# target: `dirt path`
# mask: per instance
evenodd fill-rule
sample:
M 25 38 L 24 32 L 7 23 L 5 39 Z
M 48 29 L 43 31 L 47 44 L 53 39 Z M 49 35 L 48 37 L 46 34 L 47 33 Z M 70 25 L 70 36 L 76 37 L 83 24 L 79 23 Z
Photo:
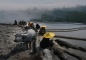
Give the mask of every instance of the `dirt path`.
M 43 57 L 43 54 L 41 53 L 37 55 L 29 55 L 29 53 L 30 51 L 26 49 L 26 46 L 25 45 L 21 45 L 21 43 L 15 43 L 14 40 L 15 37 L 13 36 L 17 33 L 21 33 L 22 31 L 22 29 L 16 26 L 4 25 L 0 25 L 0 60 L 33 60 L 37 59 L 38 60 L 43 60 L 41 59 L 46 60 L 53 60 L 50 58 L 52 58 L 49 51 L 48 50 L 44 50 L 45 55 Z M 38 47 L 40 42 L 38 41 L 36 41 L 36 42 L 36 43 Z M 48 55 L 47 56 L 47 54 L 48 54 Z
M 21 47 L 21 45 L 19 43 L 16 43 L 14 42 L 14 34 L 18 33 L 18 32 L 22 32 L 21 29 L 18 27 L 17 26 L 10 26 L 10 25 L 0 25 L 0 55 L 2 56 L 3 55 L 4 57 L 3 57 L 3 60 L 4 58 L 7 58 L 8 60 L 21 60 L 21 58 L 23 58 L 23 57 L 28 57 L 28 53 L 29 51 L 28 50 L 25 50 L 25 51 L 24 50 L 16 52 L 16 48 L 18 48 Z M 15 53 L 12 53 L 11 51 L 15 51 Z M 22 49 L 26 47 L 24 47 L 22 46 Z M 24 51 L 24 52 L 23 51 Z

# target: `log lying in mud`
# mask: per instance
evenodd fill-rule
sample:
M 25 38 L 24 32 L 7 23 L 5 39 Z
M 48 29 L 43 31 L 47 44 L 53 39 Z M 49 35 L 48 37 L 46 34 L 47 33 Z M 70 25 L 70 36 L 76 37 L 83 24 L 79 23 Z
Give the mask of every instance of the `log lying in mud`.
M 81 56 L 77 55 L 72 52 L 71 52 L 68 50 L 64 50 L 64 52 L 78 59 L 79 60 L 83 60 L 83 58 Z
M 73 45 L 68 42 L 56 39 L 55 38 L 54 45 L 54 46 L 50 49 L 54 51 L 55 55 L 57 55 L 58 56 L 60 60 L 68 60 L 68 58 L 65 53 L 66 53 L 78 59 L 79 60 L 83 60 L 83 57 L 79 56 L 80 55 L 75 54 L 66 48 L 72 48 L 78 50 L 80 50 L 86 52 L 86 49 L 85 48 L 74 45 Z M 65 49 L 62 47 L 65 46 Z M 58 44 L 57 45 L 57 43 L 58 43 Z
M 45 31 L 52 32 L 67 32 L 78 31 L 78 29 L 65 29 L 61 30 L 63 29 L 59 30 L 61 29 L 54 30 L 50 29 L 51 30 L 47 30 Z
M 65 55 L 66 52 L 68 54 L 78 59 L 78 60 L 83 60 L 84 58 L 78 55 L 75 54 L 69 50 L 68 49 L 62 47 L 62 45 L 60 47 L 59 44 L 56 43 L 54 43 L 54 46 L 52 48 L 57 56 L 60 58 L 60 60 L 68 60 L 67 56 Z M 65 42 L 61 41 L 63 43 L 63 45 L 66 45 L 66 46 L 70 47 L 70 44 L 68 43 L 67 44 Z M 69 46 L 68 45 L 69 44 Z M 59 43 L 59 42 L 58 42 Z M 72 45 L 71 45 L 72 46 Z M 72 48 L 72 47 L 71 47 Z
M 48 31 L 49 30 L 53 31 L 60 30 L 58 31 L 63 30 L 72 30 L 70 31 L 76 30 L 74 31 L 81 30 L 86 30 L 86 27 L 78 27 L 80 28 L 76 28 L 64 29 L 45 29 Z
M 60 46 L 65 46 L 66 48 L 70 48 L 82 51 L 86 52 L 86 48 L 81 47 L 74 45 L 73 45 L 68 42 L 57 39 L 55 40 L 58 44 L 59 43 Z
M 76 30 L 61 30 L 63 31 L 59 30 L 53 30 L 55 31 L 51 30 L 47 30 L 47 32 L 71 32 Z
M 54 54 L 58 56 L 60 60 L 68 60 L 67 56 L 65 54 L 62 49 L 61 49 L 57 46 L 53 46 L 52 49 L 54 50 Z
M 64 29 L 45 29 L 49 32 L 69 32 L 81 30 L 86 30 L 86 27 L 78 27 L 80 28 L 76 28 Z
M 57 35 L 54 37 L 58 38 L 62 38 L 69 39 L 77 40 L 86 41 L 86 38 L 82 38 L 74 37 L 62 36 L 58 35 L 57 37 Z

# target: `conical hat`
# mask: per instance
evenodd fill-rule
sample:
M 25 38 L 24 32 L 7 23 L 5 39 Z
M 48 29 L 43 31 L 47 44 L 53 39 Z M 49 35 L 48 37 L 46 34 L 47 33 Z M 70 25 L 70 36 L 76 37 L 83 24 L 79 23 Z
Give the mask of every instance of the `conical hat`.
M 44 26 L 40 26 L 46 28 L 45 24 Z
M 56 35 L 52 32 L 48 32 L 46 33 L 45 33 L 43 37 L 46 38 L 52 38 Z
M 30 22 L 31 25 L 33 22 Z

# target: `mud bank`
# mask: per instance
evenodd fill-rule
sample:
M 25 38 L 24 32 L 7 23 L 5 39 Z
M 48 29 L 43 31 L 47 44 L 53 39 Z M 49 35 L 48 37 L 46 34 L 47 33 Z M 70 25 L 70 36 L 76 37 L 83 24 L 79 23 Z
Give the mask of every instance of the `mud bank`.
M 17 26 L 9 25 L 0 25 L 0 60 L 60 60 L 57 56 L 53 54 L 53 52 L 47 49 L 44 50 L 42 55 L 42 53 L 41 53 L 37 55 L 32 55 L 28 54 L 30 53 L 30 51 L 28 48 L 27 50 L 25 45 L 21 45 L 21 43 L 15 43 L 14 40 L 15 37 L 13 36 L 17 33 L 21 33 L 22 31 L 22 29 Z M 70 60 L 72 59 L 73 60 L 78 60 L 73 57 L 72 56 L 71 59 L 68 59 Z M 69 55 L 68 56 L 70 57 Z
M 29 49 L 28 51 L 25 47 L 27 46 L 21 46 L 21 44 L 19 43 L 15 43 L 14 40 L 15 36 L 14 38 L 14 34 L 19 33 L 21 32 L 21 28 L 17 27 L 18 26 L 6 25 L 0 25 L 0 60 L 28 60 L 26 59 L 32 60 L 32 57 L 29 56 Z

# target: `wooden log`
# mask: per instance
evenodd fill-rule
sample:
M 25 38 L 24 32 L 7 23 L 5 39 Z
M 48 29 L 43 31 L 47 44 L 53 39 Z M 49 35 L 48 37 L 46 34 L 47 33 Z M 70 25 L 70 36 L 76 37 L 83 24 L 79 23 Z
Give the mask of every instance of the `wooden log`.
M 74 45 L 73 45 L 68 42 L 57 39 L 55 41 L 61 45 L 62 46 L 67 46 L 65 47 L 75 49 L 86 52 L 86 48 L 81 47 Z
M 86 41 L 86 38 L 81 38 L 75 37 L 63 36 L 58 35 L 57 37 L 57 35 L 54 37 L 59 38 L 61 38 L 70 39 L 83 41 Z
M 83 30 L 85 28 L 81 29 L 45 29 L 48 31 L 67 31 L 65 30 L 70 31 L 74 31 Z
M 83 60 L 83 58 L 81 56 L 77 55 L 72 52 L 71 52 L 68 50 L 64 50 L 64 52 L 78 59 L 79 60 Z
M 64 29 L 45 29 L 48 30 L 85 30 L 86 28 L 86 27 L 78 27 L 80 28 L 76 28 Z
M 73 32 L 69 30 L 60 31 L 62 30 L 59 31 L 55 31 L 49 30 L 46 32 Z
M 80 56 L 75 54 L 67 49 L 60 46 L 56 43 L 54 43 L 54 46 L 52 48 L 57 56 L 62 60 L 66 60 L 64 59 L 68 60 L 65 54 L 66 53 L 80 60 L 82 60 L 84 59 Z M 65 52 L 65 53 L 64 54 L 64 52 Z
M 59 47 L 54 45 L 52 48 L 54 50 L 54 54 L 58 56 L 60 60 L 68 60 L 67 56 L 65 54 L 62 49 L 58 48 Z
M 54 54 L 58 56 L 60 60 L 68 60 L 68 58 L 63 51 L 63 47 L 62 49 L 61 46 L 54 41 L 53 40 L 53 44 L 54 44 L 52 48 L 51 46 L 51 50 L 53 50 Z

